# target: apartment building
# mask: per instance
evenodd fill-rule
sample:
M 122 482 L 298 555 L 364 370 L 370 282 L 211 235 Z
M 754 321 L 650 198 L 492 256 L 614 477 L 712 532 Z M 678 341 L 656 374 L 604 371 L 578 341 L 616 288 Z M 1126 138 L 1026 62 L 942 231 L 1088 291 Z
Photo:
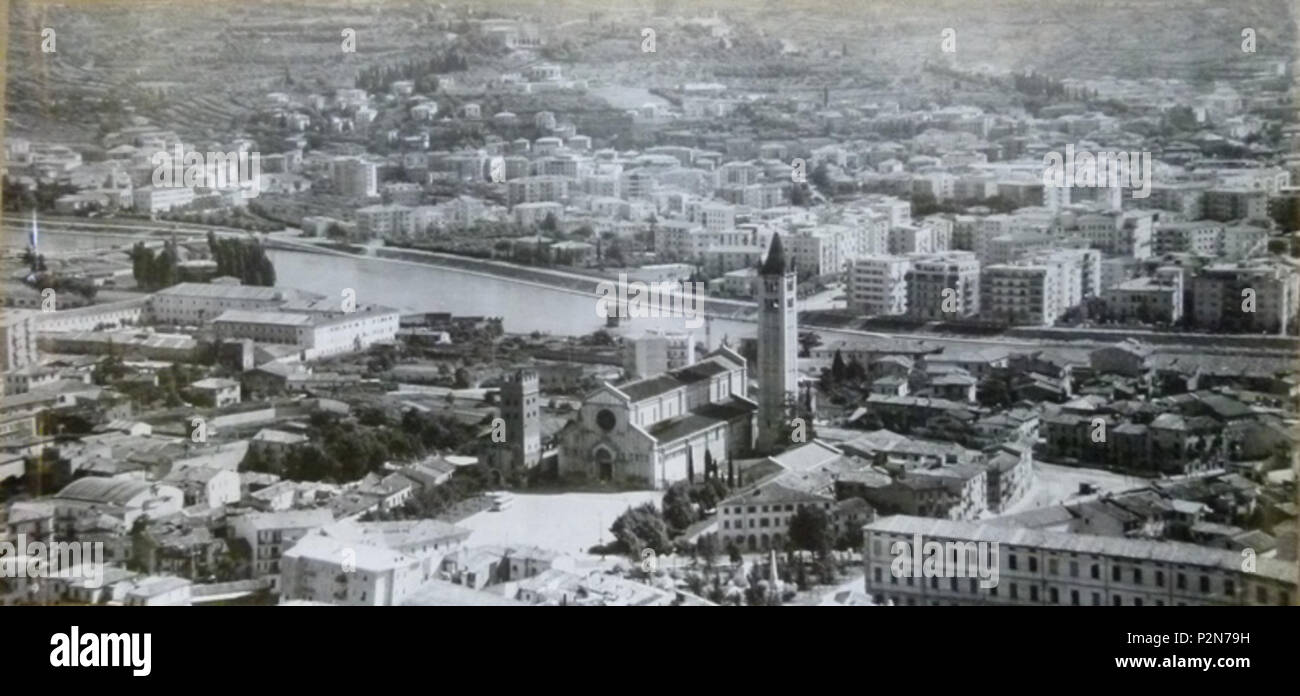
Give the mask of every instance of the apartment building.
M 1092 536 L 1023 528 L 998 522 L 957 521 L 898 515 L 880 518 L 864 527 L 865 592 L 878 602 L 891 601 L 897 605 L 1041 605 L 1102 606 L 1292 605 L 1296 602 L 1297 568 L 1294 563 L 1271 558 L 1257 558 L 1254 572 L 1243 569 L 1241 553 L 1183 543 L 1132 538 Z M 969 576 L 978 570 L 978 543 L 989 544 L 990 553 L 985 562 L 996 562 L 996 583 L 985 589 L 977 577 L 925 577 L 920 567 L 900 578 L 891 571 L 897 554 L 919 543 L 939 543 L 948 561 L 962 559 Z
M 911 268 L 905 275 L 907 286 L 907 315 L 916 319 L 939 320 L 973 316 L 979 312 L 980 289 L 979 285 L 980 263 L 972 252 L 954 251 L 938 254 L 914 257 Z
M 1145 276 L 1124 281 L 1102 293 L 1106 320 L 1175 323 L 1183 316 L 1184 284 L 1182 268 L 1177 267 L 1160 267 L 1153 276 Z
M 318 508 L 306 510 L 291 510 L 279 512 L 259 512 L 239 515 L 229 518 L 230 538 L 243 540 L 248 546 L 254 577 L 271 576 L 273 589 L 278 589 L 281 572 L 280 562 L 284 553 L 309 533 L 335 521 L 329 509 Z
M 1216 264 L 1205 268 L 1191 281 L 1192 317 L 1199 328 L 1241 332 L 1268 332 L 1284 335 L 1297 313 L 1297 299 L 1300 295 L 1300 275 L 1295 268 L 1281 261 L 1262 259 L 1231 264 Z
M 336 159 L 331 162 L 331 177 L 335 192 L 340 195 L 355 198 L 369 198 L 378 196 L 378 181 L 376 164 L 357 157 L 345 157 Z
M 569 198 L 571 180 L 561 176 L 530 176 L 511 180 L 507 182 L 507 190 L 508 204 L 512 206 L 523 203 L 550 202 L 563 202 Z
M 1100 250 L 1109 255 L 1125 256 L 1140 259 L 1149 258 L 1152 254 L 1155 213 L 1151 211 L 1134 210 L 1125 212 L 1114 211 L 1102 213 L 1069 213 L 1062 216 L 1061 229 L 1066 235 L 1080 237 L 1092 247 Z
M 1268 192 L 1258 189 L 1242 187 L 1215 188 L 1205 191 L 1204 212 L 1206 218 L 1219 221 L 1226 221 L 1246 219 L 1268 219 Z
M 34 313 L 26 310 L 0 310 L 0 370 L 7 374 L 36 364 L 38 357 L 36 338 L 36 323 Z
M 856 308 L 868 315 L 901 315 L 907 313 L 907 274 L 911 267 L 911 257 L 886 255 L 873 255 L 858 258 L 851 263 L 848 275 L 848 292 L 850 308 Z
M 835 229 L 815 229 L 803 230 L 796 234 L 785 236 L 783 240 L 787 255 L 801 276 L 812 277 L 835 276 L 840 274 L 847 259 L 842 257 L 842 235 Z
M 152 213 L 166 211 L 191 203 L 195 197 L 194 190 L 189 187 L 174 186 L 170 187 L 137 187 L 132 193 L 132 204 L 137 212 Z
M 1163 222 L 1156 226 L 1152 249 L 1158 255 L 1173 253 L 1186 253 L 1210 257 L 1219 257 L 1223 251 L 1223 237 L 1224 225 L 1215 221 L 1203 220 L 1184 222 Z
M 994 320 L 1004 320 L 1013 325 L 1052 326 L 1066 308 L 1061 305 L 1060 288 L 1060 268 L 1046 265 L 1020 265 L 997 264 L 983 267 L 980 275 L 981 293 L 980 302 L 981 312 L 987 317 Z
M 365 239 L 390 239 L 403 234 L 409 234 L 415 229 L 413 208 L 403 205 L 375 205 L 359 208 L 355 212 L 358 234 Z
M 395 550 L 376 545 L 356 543 L 312 533 L 300 540 L 284 553 L 281 563 L 280 586 L 282 600 L 307 600 L 347 606 L 391 606 L 399 604 L 417 591 L 422 584 L 431 578 L 431 574 L 420 561 Z
M 904 225 L 890 228 L 888 232 L 888 253 L 893 255 L 914 254 L 927 254 L 945 251 L 946 247 L 939 244 L 939 235 L 933 226 Z

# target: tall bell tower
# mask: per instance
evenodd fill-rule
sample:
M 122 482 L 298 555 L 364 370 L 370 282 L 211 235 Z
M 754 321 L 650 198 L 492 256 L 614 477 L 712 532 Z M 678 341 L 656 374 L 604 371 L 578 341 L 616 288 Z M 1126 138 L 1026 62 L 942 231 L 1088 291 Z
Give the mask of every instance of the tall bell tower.
M 796 397 L 798 385 L 797 358 L 797 310 L 796 305 L 797 275 L 792 267 L 788 269 L 779 234 L 774 234 L 766 257 L 759 273 L 759 311 L 757 340 L 759 388 L 759 422 L 758 445 L 760 452 L 770 452 L 780 444 L 776 441 L 787 426 L 786 402 Z

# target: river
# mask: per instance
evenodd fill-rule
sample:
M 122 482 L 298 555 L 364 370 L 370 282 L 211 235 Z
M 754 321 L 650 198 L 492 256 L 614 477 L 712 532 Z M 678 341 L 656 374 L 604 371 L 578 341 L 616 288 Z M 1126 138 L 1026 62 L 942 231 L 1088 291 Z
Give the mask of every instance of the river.
M 584 335 L 605 327 L 605 320 L 597 314 L 597 298 L 591 295 L 470 272 L 390 259 L 347 257 L 276 249 L 267 251 L 276 268 L 277 284 L 339 297 L 349 288 L 355 291 L 357 303 L 371 302 L 395 307 L 406 312 L 435 311 L 502 317 L 505 330 L 514 333 L 542 332 L 557 335 Z M 708 319 L 703 327 L 692 329 L 698 341 L 716 347 L 725 336 L 736 346 L 742 336 L 754 334 L 755 324 L 727 319 Z M 679 331 L 688 330 L 684 317 L 636 318 L 625 322 L 617 333 L 633 336 L 647 329 Z

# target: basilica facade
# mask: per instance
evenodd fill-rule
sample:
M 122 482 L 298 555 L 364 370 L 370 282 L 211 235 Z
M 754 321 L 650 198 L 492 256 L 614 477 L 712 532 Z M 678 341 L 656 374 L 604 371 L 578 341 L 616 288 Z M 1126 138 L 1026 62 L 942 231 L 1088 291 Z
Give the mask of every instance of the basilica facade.
M 747 368 L 745 359 L 725 345 L 691 365 L 654 376 L 617 385 L 606 384 L 586 398 L 578 416 L 559 433 L 559 470 L 562 476 L 660 488 L 693 476 L 698 481 L 704 477 L 706 462 L 712 461 L 725 476 L 726 461 L 749 453 L 755 445 L 757 404 L 747 397 Z

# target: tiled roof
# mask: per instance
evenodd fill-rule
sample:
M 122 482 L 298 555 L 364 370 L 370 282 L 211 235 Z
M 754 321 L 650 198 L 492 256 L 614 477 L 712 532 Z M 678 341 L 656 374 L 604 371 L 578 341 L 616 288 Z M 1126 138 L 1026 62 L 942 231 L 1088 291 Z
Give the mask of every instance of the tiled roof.
M 959 521 L 899 515 L 881 518 L 865 526 L 866 531 L 910 536 L 917 534 L 928 537 L 994 542 L 1010 546 L 1039 548 L 1053 551 L 1107 555 L 1117 557 L 1216 568 L 1232 572 L 1241 572 L 1241 554 L 1236 551 L 1214 549 L 1187 543 L 1052 532 L 972 521 Z M 1295 564 L 1270 558 L 1257 558 L 1256 574 L 1295 585 L 1298 572 Z

